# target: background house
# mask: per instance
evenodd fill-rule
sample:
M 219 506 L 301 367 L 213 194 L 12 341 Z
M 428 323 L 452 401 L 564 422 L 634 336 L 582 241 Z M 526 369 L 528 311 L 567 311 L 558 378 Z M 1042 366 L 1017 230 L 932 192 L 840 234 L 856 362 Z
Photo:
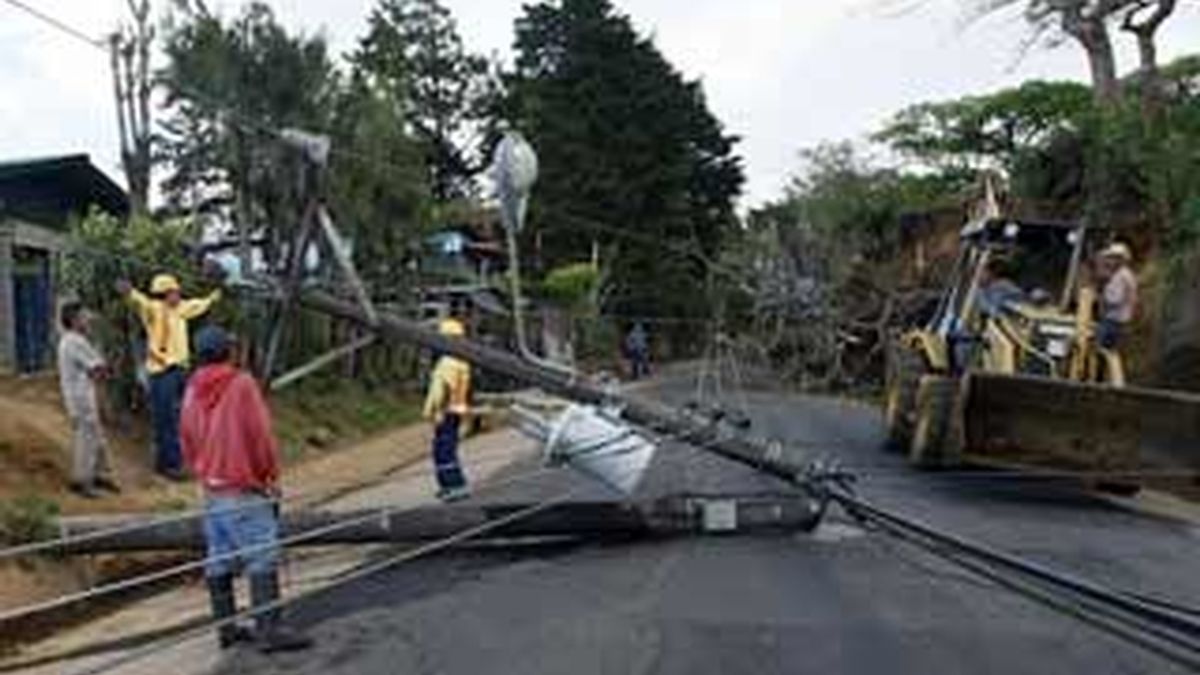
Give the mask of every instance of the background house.
M 55 287 L 55 271 L 66 243 L 67 228 L 72 217 L 84 216 L 92 206 L 116 215 L 126 215 L 129 207 L 125 191 L 93 165 L 86 154 L 0 162 L 0 372 L 30 373 L 51 367 L 53 359 L 50 347 L 55 333 L 54 318 L 58 298 Z

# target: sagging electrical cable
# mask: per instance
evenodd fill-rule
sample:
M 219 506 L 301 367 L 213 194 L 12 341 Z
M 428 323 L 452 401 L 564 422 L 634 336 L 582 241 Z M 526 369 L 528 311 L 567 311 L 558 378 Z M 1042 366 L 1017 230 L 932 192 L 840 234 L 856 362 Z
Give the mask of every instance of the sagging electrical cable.
M 148 520 L 102 528 L 79 534 L 65 534 L 58 537 L 20 544 L 0 549 L 0 560 L 46 553 L 80 544 L 104 539 L 123 534 L 148 530 L 185 521 L 199 519 L 204 515 L 205 509 L 201 507 L 167 514 L 151 514 Z M 340 485 L 331 489 L 326 488 L 297 491 L 288 491 L 285 495 L 267 498 L 266 502 L 280 506 L 311 500 L 318 504 L 335 498 L 345 492 L 382 486 L 405 476 L 401 475 L 391 479 L 380 480 L 376 478 Z M 258 508 L 258 503 L 231 507 L 226 511 L 233 513 L 250 508 Z
M 211 621 L 109 661 L 100 665 L 76 671 L 73 675 L 98 675 L 143 659 L 221 627 L 252 619 L 262 613 L 278 610 L 301 600 L 307 600 L 317 595 L 409 561 L 440 551 L 531 516 L 570 499 L 577 489 L 530 506 L 510 514 L 464 530 L 456 534 L 352 571 L 335 580 L 331 585 L 318 588 L 305 594 L 279 599 L 273 602 L 244 610 L 233 616 L 217 621 Z
M 99 541 L 123 534 L 149 530 L 203 517 L 205 510 L 201 507 L 169 514 L 153 515 L 147 520 L 98 529 L 78 534 L 66 534 L 58 537 L 15 545 L 0 550 L 0 560 L 43 554 L 89 542 Z M 266 501 L 280 506 L 300 503 L 318 505 L 332 501 L 343 495 L 365 489 L 376 489 L 410 478 L 414 475 L 410 469 L 406 468 L 385 479 L 373 478 L 350 482 L 330 488 L 313 489 L 300 491 L 289 491 L 281 497 L 270 497 Z M 477 468 L 510 463 L 508 459 L 477 460 L 471 464 Z M 258 503 L 229 507 L 225 512 L 236 513 L 244 509 L 259 508 Z
M 847 491 L 835 488 L 825 494 L 831 501 L 840 505 L 852 518 L 872 523 L 907 541 L 922 545 L 925 550 L 947 561 L 1032 596 L 1066 613 L 1086 620 L 1188 668 L 1200 668 L 1200 620 L 1193 615 L 1163 608 L 1080 577 L 1046 567 L 1034 562 L 1004 553 L 870 504 Z
M 203 568 L 209 563 L 236 559 L 246 554 L 284 548 L 365 523 L 397 515 L 420 508 L 420 504 L 400 507 L 381 507 L 368 513 L 342 519 L 324 526 L 301 532 L 279 540 L 240 549 L 219 555 L 190 561 L 161 570 L 114 582 L 78 592 L 0 612 L 0 624 L 32 616 L 63 607 L 160 582 Z M 518 483 L 553 472 L 549 469 L 539 469 L 483 485 L 477 492 L 483 492 Z
M 77 671 L 71 675 L 98 675 L 140 660 L 210 632 L 217 628 L 253 618 L 261 613 L 277 610 L 300 601 L 304 600 L 427 555 L 441 551 L 532 516 L 549 508 L 569 501 L 591 484 L 583 484 L 553 497 L 506 515 L 466 529 L 448 537 L 416 547 L 374 563 L 369 563 L 337 577 L 330 585 L 319 587 L 307 593 L 278 600 L 272 603 L 247 609 L 234 616 L 189 628 L 97 666 Z
M 210 621 L 199 621 L 191 620 L 182 625 L 165 628 L 157 628 L 147 633 L 117 639 L 107 644 L 90 644 L 82 648 L 74 649 L 66 653 L 48 655 L 15 663 L 0 664 L 0 672 L 7 672 L 56 663 L 72 659 L 93 656 L 117 649 L 146 645 L 179 636 L 188 631 L 201 632 L 215 628 L 219 625 Z M 665 460 L 662 464 L 673 464 L 691 458 L 680 454 Z M 500 487 L 500 483 L 491 483 L 476 492 L 480 494 L 493 487 Z M 329 554 L 317 554 L 320 559 L 342 554 L 339 551 Z M 330 577 L 325 581 L 334 582 L 339 579 L 338 574 Z M 322 586 L 317 591 L 325 590 Z M 569 494 L 574 495 L 575 490 Z

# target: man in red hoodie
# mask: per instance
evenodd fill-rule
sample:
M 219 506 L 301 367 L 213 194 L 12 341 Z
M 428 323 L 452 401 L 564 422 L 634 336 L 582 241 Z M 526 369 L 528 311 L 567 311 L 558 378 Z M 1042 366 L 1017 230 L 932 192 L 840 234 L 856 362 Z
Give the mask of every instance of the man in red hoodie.
M 240 641 L 255 641 L 262 652 L 300 650 L 311 645 L 309 638 L 282 625 L 277 567 L 278 535 L 279 456 L 276 441 L 272 433 L 270 414 L 255 380 L 233 364 L 232 341 L 226 331 L 211 325 L 195 334 L 195 349 L 199 368 L 191 375 L 181 411 L 180 433 L 183 456 L 205 494 L 204 528 L 207 548 L 206 577 L 215 621 L 223 622 L 218 628 L 219 645 L 225 649 Z M 233 582 L 240 565 L 248 575 L 256 629 L 252 634 L 230 620 L 237 614 Z

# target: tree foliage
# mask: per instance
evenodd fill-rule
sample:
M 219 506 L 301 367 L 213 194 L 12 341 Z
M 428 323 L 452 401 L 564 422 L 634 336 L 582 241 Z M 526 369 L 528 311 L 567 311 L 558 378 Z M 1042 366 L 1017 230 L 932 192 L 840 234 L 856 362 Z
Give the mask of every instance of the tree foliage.
M 269 237 L 274 244 L 264 250 L 271 263 L 278 257 L 278 243 L 288 224 L 298 219 L 300 197 L 293 163 L 273 135 L 280 129 L 295 127 L 317 132 L 329 129 L 337 82 L 323 38 L 288 34 L 265 4 L 253 3 L 231 22 L 211 14 L 192 14 L 170 26 L 165 45 L 166 63 L 160 74 L 168 116 L 164 123 L 164 160 L 172 168 L 163 188 L 169 203 L 177 209 L 198 212 L 226 210 L 243 233 Z
M 802 168 L 780 199 L 752 212 L 749 221 L 750 258 L 742 264 L 754 270 L 752 335 L 786 377 L 819 387 L 840 386 L 859 379 L 880 364 L 890 316 L 896 315 L 895 256 L 901 241 L 900 225 L 907 214 L 933 210 L 952 203 L 965 185 L 957 175 L 933 173 L 914 174 L 883 167 L 849 143 L 822 145 L 802 152 Z
M 483 168 L 482 139 L 499 90 L 486 59 L 467 50 L 451 14 L 438 0 L 382 0 L 369 16 L 368 30 L 352 60 L 359 74 L 386 99 L 395 103 L 395 115 L 422 144 L 434 196 L 441 201 L 473 194 L 473 177 Z
M 198 232 L 187 221 L 179 219 L 157 221 L 145 216 L 136 215 L 125 221 L 98 211 L 94 211 L 71 225 L 69 249 L 63 260 L 58 281 L 65 296 L 78 300 L 100 317 L 93 327 L 99 344 L 108 346 L 110 361 L 117 366 L 116 375 L 109 383 L 116 400 L 128 403 L 138 397 L 134 374 L 141 355 L 141 327 L 113 287 L 116 279 L 129 279 L 141 287 L 146 288 L 154 274 L 167 272 L 179 277 L 188 295 L 201 293 L 211 289 L 191 252 Z M 224 302 L 218 310 L 225 323 L 236 324 L 232 307 Z
M 189 14 L 168 33 L 166 66 L 160 74 L 171 114 L 166 123 L 166 159 L 174 169 L 163 188 L 175 207 L 190 211 L 217 211 L 228 215 L 250 237 L 262 241 L 267 265 L 281 266 L 284 245 L 294 235 L 306 199 L 312 194 L 324 194 L 343 231 L 354 240 L 356 258 L 368 280 L 394 286 L 427 210 L 428 183 L 420 168 L 419 145 L 405 130 L 399 115 L 406 104 L 396 100 L 389 89 L 372 85 L 361 72 L 345 78 L 336 72 L 322 37 L 290 34 L 264 4 L 251 4 L 232 22 L 207 13 Z M 277 132 L 288 127 L 330 135 L 333 145 L 327 186 L 305 173 L 299 153 L 283 146 Z
M 702 292 L 708 271 L 702 261 L 715 258 L 722 240 L 736 222 L 733 202 L 743 183 L 741 164 L 733 149 L 736 139 L 728 135 L 707 107 L 700 83 L 686 80 L 660 53 L 651 39 L 638 35 L 628 18 L 616 12 L 608 0 L 567 0 L 528 5 L 516 25 L 516 68 L 508 82 L 507 113 L 540 153 L 541 178 L 535 189 L 526 236 L 543 269 L 581 260 L 597 245 L 606 252 L 612 289 L 610 309 L 625 313 L 681 315 L 707 312 Z

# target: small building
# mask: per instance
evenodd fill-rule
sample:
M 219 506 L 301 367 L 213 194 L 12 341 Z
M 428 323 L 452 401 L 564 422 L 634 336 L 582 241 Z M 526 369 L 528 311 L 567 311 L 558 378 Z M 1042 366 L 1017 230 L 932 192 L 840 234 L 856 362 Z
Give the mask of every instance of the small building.
M 52 366 L 53 359 L 51 351 L 57 295 L 55 289 L 55 271 L 65 244 L 68 225 L 72 217 L 84 216 L 92 206 L 121 217 L 130 209 L 124 190 L 92 164 L 87 154 L 77 154 L 17 161 L 0 162 L 0 372 L 32 373 Z
M 447 225 L 423 239 L 418 265 L 421 282 L 418 288 L 418 318 L 425 320 L 439 318 L 448 314 L 454 305 L 476 309 L 485 314 L 506 314 L 508 302 L 500 296 L 507 290 L 506 272 L 509 261 L 501 238 L 503 233 L 497 209 L 461 203 L 448 210 Z

